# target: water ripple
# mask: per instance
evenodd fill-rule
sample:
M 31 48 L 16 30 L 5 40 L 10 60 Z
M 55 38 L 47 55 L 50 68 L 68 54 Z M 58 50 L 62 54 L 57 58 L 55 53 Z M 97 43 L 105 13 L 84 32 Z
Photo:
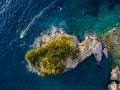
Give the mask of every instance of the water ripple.
M 0 15 L 3 13 L 7 10 L 8 10 L 9 5 L 10 7 L 11 0 L 6 0 L 4 4 L 1 6 L 0 11 Z

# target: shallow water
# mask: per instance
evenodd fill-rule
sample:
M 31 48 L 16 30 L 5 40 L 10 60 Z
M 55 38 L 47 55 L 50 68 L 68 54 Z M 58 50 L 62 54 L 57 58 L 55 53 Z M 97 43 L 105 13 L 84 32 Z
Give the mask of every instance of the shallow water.
M 24 55 L 29 48 L 30 50 L 30 45 L 35 41 L 33 40 L 41 34 L 39 33 L 43 33 L 47 31 L 50 27 L 55 26 L 61 27 L 64 28 L 67 33 L 76 35 L 80 40 L 83 40 L 84 33 L 87 32 L 95 32 L 100 36 L 104 35 L 102 34 L 107 31 L 114 26 L 115 26 L 115 24 L 120 22 L 120 8 L 119 3 L 117 4 L 113 1 L 117 1 L 118 0 L 114 0 L 108 3 L 108 1 L 106 0 L 94 0 L 94 2 L 91 1 L 93 0 L 80 0 L 74 1 L 76 0 L 55 0 L 57 1 L 49 0 L 28 0 L 30 1 L 24 0 L 1 0 L 0 3 L 0 90 L 89 90 L 107 90 L 106 86 L 109 82 L 109 73 L 111 68 L 112 58 L 107 59 L 103 59 L 101 63 L 100 67 L 97 67 L 95 63 L 94 57 L 87 58 L 85 61 L 80 64 L 74 69 L 68 72 L 59 75 L 54 77 L 50 76 L 45 78 L 43 78 L 34 73 L 30 72 L 27 68 L 27 64 L 24 59 Z M 111 3 L 115 3 L 115 6 L 113 5 L 113 9 L 109 9 L 110 5 L 112 5 Z M 22 35 L 21 32 L 25 32 Z M 100 1 L 99 3 L 98 5 L 98 1 Z M 96 4 L 97 6 L 94 5 Z M 88 6 L 89 8 L 86 7 Z M 94 10 L 91 9 L 96 9 Z

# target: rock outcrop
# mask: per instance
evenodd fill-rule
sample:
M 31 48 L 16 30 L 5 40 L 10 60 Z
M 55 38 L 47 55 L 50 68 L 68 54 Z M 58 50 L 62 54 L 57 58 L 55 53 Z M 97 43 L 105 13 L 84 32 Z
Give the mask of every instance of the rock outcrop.
M 97 35 L 93 34 L 94 35 L 89 34 L 85 34 L 85 40 L 81 43 L 79 43 L 80 54 L 80 58 L 83 60 L 88 57 L 92 55 L 93 54 L 94 55 L 97 62 L 97 64 L 99 64 L 102 58 L 103 52 L 105 55 L 107 59 L 108 57 L 108 53 L 106 47 L 105 49 L 101 42 L 99 38 L 98 39 Z
M 108 90 L 120 90 L 120 70 L 118 66 L 114 66 L 116 67 L 113 67 L 111 72 L 110 75 L 110 80 L 112 80 L 112 81 L 108 86 Z M 116 81 L 117 81 L 117 82 L 116 83 Z
M 108 90 L 119 90 L 117 88 L 117 84 L 113 81 L 112 83 L 108 85 Z
M 119 78 L 120 70 L 119 72 L 119 68 L 120 67 L 117 66 L 113 67 L 111 72 L 110 75 L 111 73 L 110 78 L 112 80 L 116 80 L 120 81 Z
M 108 52 L 107 48 L 104 48 L 103 50 L 103 54 L 104 54 L 107 59 L 108 57 Z
M 68 58 L 70 59 L 67 59 L 65 63 L 67 69 L 68 68 L 75 68 L 78 64 L 79 63 L 86 59 L 88 57 L 92 55 L 94 55 L 98 66 L 99 64 L 102 59 L 103 53 L 107 59 L 108 57 L 108 52 L 106 48 L 105 49 L 101 42 L 99 38 L 98 39 L 97 35 L 93 34 L 85 34 L 85 40 L 80 43 L 77 42 L 79 41 L 74 41 L 77 43 L 75 45 L 79 44 L 78 45 L 78 47 L 80 51 L 79 52 L 78 58 L 77 59 L 73 61 L 69 56 Z M 76 40 L 78 39 L 73 39 Z M 76 38 L 75 36 L 74 38 Z
M 52 27 L 52 31 L 47 33 L 40 37 L 39 41 L 40 45 L 40 47 L 41 47 L 48 42 L 59 36 L 63 35 L 67 35 L 66 34 L 63 30 L 60 30 L 61 28 Z

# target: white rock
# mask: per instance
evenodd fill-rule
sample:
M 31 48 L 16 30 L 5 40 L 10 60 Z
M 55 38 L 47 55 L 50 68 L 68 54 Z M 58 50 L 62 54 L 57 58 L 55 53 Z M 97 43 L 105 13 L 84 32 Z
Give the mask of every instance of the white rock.
M 78 64 L 79 60 L 78 59 L 74 60 L 73 61 L 72 57 L 69 57 L 65 60 L 67 61 L 63 64 L 67 67 L 65 68 L 68 69 L 75 68 Z
M 98 38 L 95 34 L 91 35 L 85 34 L 85 40 L 81 43 L 79 44 L 80 54 L 82 55 L 80 55 L 82 59 L 84 59 L 92 55 L 93 54 L 94 55 L 97 62 L 98 63 L 101 61 L 103 52 L 102 50 L 103 48 L 103 44 L 102 46 L 101 40 L 100 42 Z
M 103 50 L 103 54 L 104 54 L 107 59 L 108 57 L 108 52 L 107 48 L 104 48 Z
M 117 90 L 117 84 L 114 82 L 112 82 L 112 83 L 108 85 L 108 90 Z
M 118 78 L 118 66 L 117 66 L 113 68 L 111 72 L 111 75 L 110 79 L 113 80 L 117 80 Z
M 74 47 L 78 47 L 79 39 L 78 41 L 77 37 L 73 36 L 71 36 L 71 39 L 74 44 Z
M 66 35 L 65 34 L 67 35 L 63 30 L 62 28 L 52 27 L 52 31 L 51 32 L 44 35 L 40 37 L 39 44 L 40 42 L 40 47 L 44 45 L 46 43 L 52 40 L 52 39 L 62 35 Z
M 120 71 L 118 66 L 116 66 L 112 68 L 110 79 L 112 80 L 116 80 L 120 82 Z M 112 83 L 108 85 L 108 90 L 120 90 L 120 83 L 118 83 L 118 84 L 113 81 Z

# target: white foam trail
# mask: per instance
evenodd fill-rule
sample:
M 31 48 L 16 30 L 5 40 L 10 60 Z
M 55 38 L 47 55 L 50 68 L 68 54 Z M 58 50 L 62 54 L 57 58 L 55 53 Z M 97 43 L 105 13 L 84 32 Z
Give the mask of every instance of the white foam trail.
M 56 1 L 55 1 L 53 2 L 52 2 L 46 7 L 37 15 L 36 15 L 28 25 L 20 34 L 20 38 L 23 38 L 25 36 L 31 25 L 33 25 L 35 20 L 40 17 L 43 13 L 53 5 Z
M 11 1 L 12 0 L 6 0 L 5 5 L 4 3 L 0 9 L 0 14 L 1 14 L 7 10 L 9 5 L 10 5 Z

